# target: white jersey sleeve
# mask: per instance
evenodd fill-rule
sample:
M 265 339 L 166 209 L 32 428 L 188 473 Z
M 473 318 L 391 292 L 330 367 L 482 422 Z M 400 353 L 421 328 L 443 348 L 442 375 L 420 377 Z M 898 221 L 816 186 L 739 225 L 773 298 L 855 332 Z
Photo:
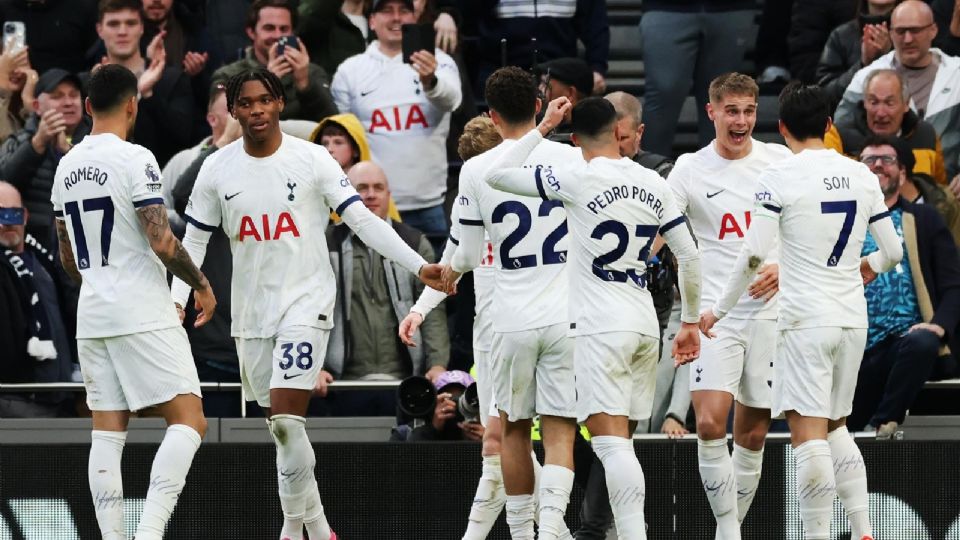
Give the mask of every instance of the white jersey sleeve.
M 221 150 L 207 157 L 199 170 L 197 178 L 187 204 L 184 214 L 185 221 L 206 232 L 212 232 L 221 225 L 222 217 L 222 210 L 218 196 L 214 186 L 215 164 L 218 160 Z
M 162 188 L 162 181 L 159 173 L 160 169 L 156 159 L 150 151 L 142 147 L 134 146 L 131 167 L 132 174 L 127 175 L 130 183 L 129 187 L 132 201 L 135 208 L 139 208 L 150 205 L 157 204 L 163 205 Z M 143 174 L 137 174 L 140 170 Z
M 874 272 L 879 273 L 888 271 L 895 267 L 903 258 L 903 248 L 892 222 L 889 218 L 890 213 L 885 203 L 882 192 L 878 190 L 874 197 L 874 202 L 868 227 L 879 249 L 867 256 L 868 263 Z
M 688 323 L 696 323 L 699 319 L 699 309 L 701 294 L 702 273 L 699 252 L 687 226 L 686 221 L 674 199 L 674 192 L 669 189 L 663 191 L 663 201 L 664 213 L 659 232 L 678 260 L 678 279 L 681 298 L 681 321 Z
M 461 174 L 460 192 L 456 204 L 458 216 L 457 221 L 459 228 L 458 247 L 450 263 L 452 268 L 461 274 L 476 268 L 481 262 L 484 239 L 484 224 L 481 212 L 479 195 L 477 188 L 476 176 L 473 171 L 477 162 L 473 159 L 464 164 Z

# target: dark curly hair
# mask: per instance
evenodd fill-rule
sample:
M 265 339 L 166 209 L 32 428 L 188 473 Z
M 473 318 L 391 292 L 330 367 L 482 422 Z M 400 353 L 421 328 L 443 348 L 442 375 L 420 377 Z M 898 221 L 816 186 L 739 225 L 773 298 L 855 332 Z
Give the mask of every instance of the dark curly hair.
M 262 67 L 244 71 L 235 75 L 229 79 L 226 85 L 227 107 L 228 111 L 233 112 L 235 104 L 244 83 L 250 81 L 257 81 L 261 82 L 274 99 L 280 100 L 284 99 L 284 92 L 282 84 L 279 78 L 275 74 Z
M 538 95 L 538 90 L 536 81 L 532 74 L 518 67 L 508 66 L 499 69 L 489 76 L 485 85 L 485 99 L 490 109 L 497 112 L 505 121 L 511 124 L 519 124 L 534 118 L 536 111 L 536 102 Z

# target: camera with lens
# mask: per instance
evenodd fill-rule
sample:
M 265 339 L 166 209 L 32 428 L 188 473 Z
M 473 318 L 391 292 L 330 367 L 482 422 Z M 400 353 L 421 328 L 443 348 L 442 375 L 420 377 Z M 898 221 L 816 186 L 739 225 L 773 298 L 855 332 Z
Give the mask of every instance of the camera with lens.
M 468 376 L 459 380 L 450 380 L 456 378 L 441 376 L 436 386 L 425 377 L 419 376 L 412 376 L 403 380 L 397 390 L 397 404 L 401 417 L 401 421 L 420 420 L 428 421 L 432 418 L 436 405 L 438 393 L 449 393 L 448 385 L 456 384 L 465 388 L 457 394 L 453 392 L 451 400 L 455 403 L 456 421 L 480 422 L 479 399 L 475 382 Z

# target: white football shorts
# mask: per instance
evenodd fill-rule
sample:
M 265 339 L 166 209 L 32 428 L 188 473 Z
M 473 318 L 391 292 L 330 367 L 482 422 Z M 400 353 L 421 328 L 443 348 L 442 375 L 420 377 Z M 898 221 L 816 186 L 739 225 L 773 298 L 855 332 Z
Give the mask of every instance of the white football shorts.
M 536 329 L 513 332 L 494 333 L 491 352 L 494 387 L 494 397 L 498 409 L 506 413 L 509 420 L 514 421 L 533 418 L 537 414 L 571 418 L 576 417 L 576 392 L 573 365 L 573 340 L 567 336 L 568 324 L 564 323 Z
M 295 326 L 278 331 L 276 338 L 236 338 L 243 390 L 248 399 L 253 397 L 261 407 L 270 407 L 270 390 L 274 388 L 284 388 L 310 390 L 314 388 L 324 363 L 329 336 L 329 330 L 305 326 Z
M 179 394 L 192 394 L 201 397 L 199 380 L 186 333 L 181 326 L 164 329 L 104 338 L 77 339 L 78 356 L 87 396 L 87 404 L 91 411 L 135 411 L 168 402 Z
M 836 420 L 850 415 L 868 330 L 836 327 L 818 327 L 780 331 L 774 368 L 773 403 L 771 412 L 775 417 L 790 409 L 806 417 L 817 417 Z
M 713 329 L 717 336 L 709 340 L 701 335 L 701 349 L 699 357 L 690 364 L 690 391 L 709 390 L 725 391 L 732 394 L 737 401 L 746 406 L 764 409 L 771 408 L 772 366 L 777 338 L 777 320 L 724 318 Z
M 476 382 L 478 394 L 480 417 L 481 424 L 486 427 L 489 416 L 499 417 L 499 413 L 496 407 L 494 396 L 494 386 L 492 368 L 490 364 L 490 352 L 473 349 L 474 358 L 476 369 Z
M 626 416 L 631 420 L 644 420 L 650 418 L 656 382 L 656 369 L 659 358 L 660 339 L 639 333 L 622 331 L 576 336 L 575 342 L 574 362 L 578 392 L 577 407 L 577 420 L 582 423 L 591 415 L 602 413 L 617 416 Z

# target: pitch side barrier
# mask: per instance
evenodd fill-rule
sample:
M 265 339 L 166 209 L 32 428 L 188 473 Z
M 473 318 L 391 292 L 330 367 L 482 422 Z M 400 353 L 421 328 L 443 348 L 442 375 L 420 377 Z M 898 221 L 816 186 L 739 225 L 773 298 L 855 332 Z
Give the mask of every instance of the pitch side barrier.
M 315 443 L 318 481 L 327 515 L 340 537 L 354 539 L 444 540 L 461 537 L 481 467 L 478 443 Z M 877 537 L 886 540 L 960 540 L 960 441 L 890 441 L 858 440 L 868 467 L 871 515 Z M 275 538 L 281 525 L 281 513 L 276 495 L 275 449 L 272 444 L 214 444 L 201 446 L 165 538 L 181 540 L 250 539 Z M 84 445 L 26 445 L 0 444 L 0 540 L 83 540 L 100 538 L 86 478 L 88 447 Z M 646 439 L 634 441 L 646 478 L 646 515 L 651 539 L 713 539 L 713 522 L 697 471 L 697 448 L 693 439 L 678 441 Z M 801 540 L 801 525 L 795 487 L 794 458 L 786 440 L 768 441 L 759 493 L 744 524 L 744 538 Z M 128 443 L 123 461 L 125 508 L 130 535 L 142 511 L 155 444 Z M 847 538 L 840 503 L 835 505 L 831 539 Z M 566 521 L 575 530 L 582 492 L 575 487 Z M 489 538 L 508 539 L 508 532 L 502 516 Z

